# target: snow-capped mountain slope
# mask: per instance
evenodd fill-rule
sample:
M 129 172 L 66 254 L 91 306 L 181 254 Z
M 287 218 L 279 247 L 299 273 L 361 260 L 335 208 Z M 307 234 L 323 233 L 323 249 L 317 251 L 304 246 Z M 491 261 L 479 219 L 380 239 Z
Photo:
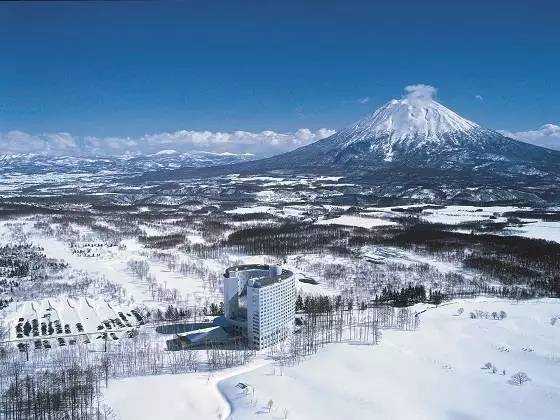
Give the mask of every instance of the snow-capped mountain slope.
M 339 146 L 344 147 L 372 138 L 383 139 L 376 147 L 385 152 L 386 160 L 391 160 L 394 145 L 405 144 L 412 146 L 416 143 L 423 144 L 437 144 L 441 142 L 442 136 L 461 133 L 469 138 L 471 132 L 480 127 L 475 123 L 464 118 L 433 100 L 421 100 L 410 98 L 406 98 L 399 100 L 392 100 L 377 110 L 372 114 L 340 132 L 337 136 Z
M 513 140 L 464 118 L 431 98 L 406 97 L 399 100 L 392 100 L 365 118 L 327 138 L 274 158 L 248 163 L 246 167 L 257 167 L 262 169 L 335 167 L 347 170 L 378 170 L 384 168 L 400 169 L 413 168 L 464 171 L 493 171 L 517 174 L 545 174 L 549 172 L 560 174 L 560 153 Z

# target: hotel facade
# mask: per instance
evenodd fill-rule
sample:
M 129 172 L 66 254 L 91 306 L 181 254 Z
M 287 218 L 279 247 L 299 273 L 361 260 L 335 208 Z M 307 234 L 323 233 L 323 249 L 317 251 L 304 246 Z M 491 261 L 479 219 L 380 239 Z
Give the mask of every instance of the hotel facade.
M 261 265 L 254 264 L 229 267 L 224 274 L 224 315 L 233 332 L 246 338 L 250 348 L 261 349 L 274 345 L 292 333 L 295 315 L 296 285 L 295 277 L 292 272 L 275 265 Z

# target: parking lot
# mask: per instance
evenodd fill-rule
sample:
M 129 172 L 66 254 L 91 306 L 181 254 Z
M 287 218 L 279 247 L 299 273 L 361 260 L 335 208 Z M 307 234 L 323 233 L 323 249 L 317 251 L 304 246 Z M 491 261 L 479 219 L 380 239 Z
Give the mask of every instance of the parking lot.
M 95 340 L 109 340 L 116 341 L 124 337 L 132 337 L 135 333 L 135 328 L 142 324 L 144 320 L 139 312 L 103 301 L 99 301 L 83 298 L 77 299 L 61 298 L 22 303 L 9 323 L 10 327 L 8 341 L 14 342 L 21 351 L 27 351 L 31 348 L 38 350 L 43 349 L 47 350 L 57 346 L 62 347 L 79 343 L 88 344 Z

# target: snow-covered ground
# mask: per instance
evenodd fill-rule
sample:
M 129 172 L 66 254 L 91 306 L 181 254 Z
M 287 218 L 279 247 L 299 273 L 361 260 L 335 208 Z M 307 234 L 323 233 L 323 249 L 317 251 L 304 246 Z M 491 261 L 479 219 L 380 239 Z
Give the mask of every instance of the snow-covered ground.
M 80 335 L 96 335 L 102 332 L 117 332 L 117 336 L 122 336 L 127 331 L 138 325 L 138 320 L 130 313 L 129 309 L 114 303 L 84 298 L 77 299 L 63 298 L 54 298 L 35 301 L 16 302 L 11 309 L 11 316 L 6 320 L 10 340 L 26 340 L 30 338 L 45 339 L 52 339 L 60 337 L 72 337 Z M 26 336 L 17 334 L 16 325 L 20 325 L 22 329 L 25 322 L 31 322 L 35 319 L 45 329 L 39 328 L 38 335 L 29 334 Z M 55 323 L 60 322 L 61 332 L 54 331 L 49 334 L 46 327 L 49 322 Z
M 138 378 L 129 378 L 111 381 L 104 394 L 104 398 L 119 420 L 156 419 L 174 420 L 195 419 L 224 419 L 229 416 L 231 409 L 229 402 L 219 393 L 217 386 L 218 382 L 245 372 L 257 369 L 270 362 L 262 358 L 258 358 L 247 365 L 211 373 L 206 372 L 172 375 L 149 376 Z
M 559 242 L 560 244 L 560 222 L 552 221 L 549 222 L 545 221 L 535 221 L 528 223 L 521 227 L 509 227 L 504 234 L 521 236 L 536 239 L 542 239 L 550 241 Z
M 382 418 L 399 419 L 554 419 L 560 411 L 560 301 L 552 299 L 517 302 L 499 299 L 480 298 L 472 300 L 458 300 L 436 308 L 419 305 L 414 310 L 429 309 L 421 315 L 421 327 L 415 332 L 385 331 L 380 345 L 331 344 L 298 366 L 284 368 L 282 376 L 263 352 L 255 361 L 244 367 L 220 371 L 210 375 L 206 372 L 113 380 L 105 392 L 105 399 L 119 419 L 156 418 L 176 419 L 189 418 L 211 419 L 226 418 L 231 410 L 230 419 L 284 418 L 285 413 L 292 419 Z M 489 313 L 502 311 L 507 313 L 506 319 L 471 319 L 470 312 L 483 311 Z M 509 384 L 510 376 L 519 371 L 526 372 L 532 381 L 520 386 Z M 246 394 L 235 386 L 240 382 L 250 385 L 257 402 L 251 403 L 253 393 Z M 272 414 L 266 407 L 268 400 L 273 400 Z M 481 367 L 491 362 L 496 372 Z M 222 395 L 215 391 L 217 385 Z
M 367 217 L 362 217 L 351 215 L 343 215 L 336 218 L 330 219 L 326 219 L 318 221 L 317 224 L 328 225 L 338 225 L 351 226 L 362 227 L 370 229 L 373 227 L 388 226 L 395 226 L 399 224 L 389 220 L 379 218 Z
M 406 250 L 400 249 L 396 247 L 380 246 L 367 245 L 360 248 L 360 255 L 368 260 L 380 263 L 396 263 L 408 266 L 416 264 L 426 264 L 431 266 L 438 271 L 444 274 L 451 273 L 471 274 L 460 265 L 452 262 L 437 259 L 433 257 Z
M 232 214 L 241 214 L 262 213 L 266 213 L 274 211 L 274 208 L 269 206 L 255 206 L 251 207 L 241 207 L 231 210 L 226 211 L 225 213 Z
M 30 236 L 31 242 L 44 248 L 47 257 L 58 259 L 65 261 L 74 269 L 102 276 L 124 287 L 130 297 L 135 301 L 142 301 L 147 299 L 149 295 L 146 286 L 135 279 L 133 274 L 127 271 L 126 264 L 128 260 L 134 258 L 138 254 L 140 247 L 136 240 L 128 240 L 123 243 L 123 249 L 114 252 L 104 257 L 86 257 L 73 254 L 71 249 L 69 243 L 55 238 L 49 238 L 34 234 Z
M 438 209 L 423 210 L 421 217 L 425 221 L 433 223 L 440 223 L 454 225 L 467 222 L 472 222 L 488 220 L 492 218 L 495 222 L 504 221 L 507 219 L 500 217 L 504 212 L 519 210 L 517 207 L 505 206 L 479 207 L 469 206 L 463 206 L 453 205 Z
M 44 248 L 45 256 L 66 262 L 70 268 L 92 276 L 96 276 L 107 279 L 123 288 L 126 293 L 126 299 L 136 303 L 152 301 L 152 297 L 147 283 L 141 280 L 127 267 L 127 263 L 132 260 L 144 260 L 150 263 L 149 273 L 155 280 L 158 285 L 168 289 L 176 289 L 184 299 L 189 299 L 192 303 L 207 300 L 217 291 L 207 290 L 200 277 L 193 275 L 184 275 L 176 271 L 172 271 L 163 263 L 152 258 L 150 252 L 135 238 L 126 239 L 119 242 L 119 246 L 109 247 L 95 247 L 96 256 L 86 256 L 73 252 L 72 243 L 64 238 L 46 236 L 33 227 L 33 222 L 23 219 L 22 229 L 28 242 Z M 77 233 L 73 239 L 75 243 L 80 244 L 84 241 L 95 241 L 95 235 L 92 230 L 81 225 L 75 225 L 74 228 Z M 11 243 L 7 222 L 0 222 L 0 245 Z M 189 260 L 189 257 L 170 249 L 169 253 L 177 256 L 176 267 L 184 260 Z M 219 272 L 223 268 L 211 261 L 207 261 L 207 265 Z M 201 242 L 201 237 L 194 235 L 189 235 L 193 243 Z M 154 229 L 154 235 L 162 233 Z
M 417 205 L 408 205 L 389 207 L 372 207 L 368 208 L 364 215 L 391 217 L 400 217 L 412 214 L 418 214 L 418 217 L 425 222 L 452 225 L 458 225 L 463 223 L 476 222 L 491 220 L 495 222 L 502 222 L 507 220 L 502 215 L 508 212 L 527 209 L 525 208 L 510 206 L 487 206 L 483 207 L 464 205 L 457 205 L 441 206 L 440 208 L 426 207 L 426 203 Z M 421 212 L 415 213 L 412 210 L 424 208 Z M 407 210 L 412 213 L 400 211 L 401 209 Z
M 476 300 L 460 301 L 423 312 L 420 328 L 415 332 L 384 331 L 381 344 L 377 346 L 342 344 L 331 344 L 298 366 L 285 368 L 282 376 L 270 366 L 230 378 L 220 383 L 220 389 L 233 406 L 232 419 L 284 418 L 286 409 L 290 419 L 363 419 L 368 418 L 391 419 L 493 419 L 556 419 L 560 414 L 560 322 L 551 326 L 551 319 L 560 315 L 560 300 L 548 300 L 520 302 L 481 298 Z M 504 320 L 471 319 L 469 313 L 478 310 L 490 312 L 504 310 L 508 315 Z M 531 381 L 521 386 L 509 384 L 510 376 L 519 371 L 526 372 Z M 256 404 L 251 404 L 252 394 L 247 395 L 234 385 L 240 382 L 248 384 L 255 389 Z M 273 412 L 269 415 L 266 405 L 269 400 L 273 400 Z M 491 362 L 497 373 L 481 367 Z M 458 316 L 458 310 L 461 306 L 465 311 Z
M 421 327 L 415 332 L 384 331 L 380 346 L 331 344 L 298 366 L 286 368 L 281 376 L 263 353 L 249 366 L 217 372 L 211 377 L 206 373 L 155 376 L 112 380 L 104 396 L 120 419 L 155 418 L 225 418 L 232 411 L 230 418 L 275 418 L 310 419 L 349 418 L 414 419 L 548 419 L 560 416 L 560 300 L 517 302 L 495 299 L 476 299 L 454 302 L 423 312 Z M 78 322 L 83 325 L 84 333 L 94 333 L 104 320 L 119 318 L 117 313 L 129 304 L 150 303 L 165 306 L 167 301 L 154 302 L 148 282 L 134 275 L 127 262 L 138 260 L 149 262 L 149 274 L 161 288 L 177 290 L 184 302 L 202 304 L 221 299 L 219 276 L 228 264 L 277 262 L 270 256 L 219 255 L 214 258 L 198 257 L 173 248 L 154 251 L 133 235 L 105 247 L 89 247 L 95 255 L 79 254 L 71 244 L 98 241 L 93 230 L 77 223 L 71 223 L 70 233 L 45 234 L 35 222 L 42 219 L 23 219 L 22 240 L 42 246 L 47 257 L 66 261 L 73 276 L 79 271 L 91 278 L 106 278 L 124 290 L 118 302 L 108 307 L 104 296 L 90 306 L 85 299 L 68 300 L 64 292 L 56 298 L 12 303 L 2 316 L 10 327 L 10 339 L 19 339 L 15 327 L 23 319 L 43 319 L 47 313 L 72 329 L 52 337 L 76 335 Z M 412 251 L 380 246 L 364 246 L 350 256 L 339 257 L 325 253 L 290 255 L 285 264 L 299 276 L 318 279 L 318 284 L 298 283 L 298 290 L 305 294 L 319 293 L 333 295 L 340 291 L 341 277 L 333 276 L 333 285 L 321 278 L 322 264 L 346 266 L 352 258 L 355 271 L 348 270 L 350 279 L 359 278 L 358 274 L 382 273 L 383 264 L 428 265 L 441 274 L 470 275 L 453 261 L 440 260 Z M 242 206 L 225 212 L 233 215 L 268 212 L 276 217 L 323 218 L 317 223 L 373 228 L 398 225 L 396 218 L 407 214 L 388 208 L 368 208 L 364 214 L 341 214 L 343 207 L 271 203 L 267 205 Z M 414 218 L 451 225 L 485 220 L 502 221 L 504 212 L 518 209 L 514 207 L 450 206 L 425 210 Z M 525 219 L 522 227 L 512 227 L 499 233 L 560 241 L 560 223 Z M 205 237 L 190 225 L 167 228 L 164 223 L 143 222 L 138 226 L 148 236 L 182 232 L 194 243 L 205 243 Z M 503 320 L 470 318 L 469 313 L 478 310 L 491 312 L 503 310 L 509 315 Z M 510 377 L 517 371 L 525 371 L 532 380 L 522 386 L 510 385 Z M 235 385 L 241 381 L 255 388 L 256 404 Z M 11 243 L 10 230 L 5 222 L 0 222 L 0 243 Z M 496 372 L 480 367 L 491 362 Z M 274 402 L 271 414 L 266 406 L 269 399 Z M 179 270 L 181 263 L 188 264 L 191 270 Z M 401 278 L 395 275 L 389 279 L 393 284 Z M 52 230 L 58 232 L 59 224 L 51 223 Z M 420 271 L 421 281 L 427 278 L 426 271 Z M 363 262 L 371 270 L 361 272 Z M 210 283 L 208 273 L 215 274 Z
M 196 419 L 216 419 L 223 418 L 223 412 L 227 413 L 228 407 L 216 392 L 215 384 L 208 380 L 208 374 L 192 374 L 148 376 L 136 378 L 129 378 L 111 381 L 105 393 L 105 399 L 119 420 L 156 419 L 176 420 L 189 418 Z M 222 417 L 218 416 L 222 413 Z

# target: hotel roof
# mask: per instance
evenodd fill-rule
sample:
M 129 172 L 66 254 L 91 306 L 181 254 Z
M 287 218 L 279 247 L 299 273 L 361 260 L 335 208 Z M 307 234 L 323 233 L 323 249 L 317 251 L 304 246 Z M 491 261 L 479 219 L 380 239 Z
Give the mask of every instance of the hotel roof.
M 280 275 L 275 275 L 271 273 L 272 266 L 264 264 L 248 264 L 246 265 L 240 265 L 227 268 L 223 277 L 228 278 L 238 272 L 249 271 L 255 270 L 264 272 L 262 276 L 253 277 L 249 281 L 251 287 L 259 288 L 268 286 L 280 281 L 287 279 L 294 274 L 289 270 L 282 268 Z

